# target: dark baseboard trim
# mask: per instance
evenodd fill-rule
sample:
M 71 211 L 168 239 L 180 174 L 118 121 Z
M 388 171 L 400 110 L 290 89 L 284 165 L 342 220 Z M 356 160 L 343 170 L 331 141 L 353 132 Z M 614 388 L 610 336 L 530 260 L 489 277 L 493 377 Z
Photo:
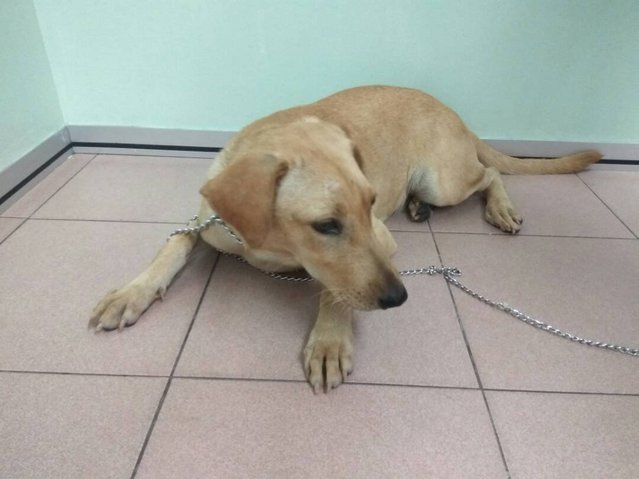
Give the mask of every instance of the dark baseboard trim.
M 45 162 L 31 173 L 19 183 L 0 198 L 0 206 L 15 194 L 32 180 L 45 169 L 67 152 L 72 149 L 72 144 L 68 144 L 67 146 L 63 148 Z
M 16 194 L 39 174 L 63 155 L 74 148 L 105 149 L 144 150 L 185 152 L 204 153 L 215 153 L 219 152 L 224 148 L 221 146 L 204 146 L 174 145 L 139 143 L 115 142 L 75 141 L 72 140 L 65 146 L 20 181 L 0 198 L 0 206 Z M 520 150 L 524 154 L 517 155 L 512 149 L 516 149 L 517 141 L 489 141 L 492 145 L 499 148 L 500 143 L 508 143 L 511 148 L 500 148 L 502 150 L 511 150 L 504 152 L 520 158 L 530 158 L 527 148 Z M 598 164 L 639 166 L 639 160 L 627 159 L 604 158 L 598 162 Z M 550 158 L 566 153 L 557 150 L 555 156 L 549 155 L 537 155 Z M 573 152 L 580 148 L 581 144 L 573 144 Z M 522 142 L 522 144 L 529 144 L 532 142 Z M 224 135 L 229 134 L 224 131 Z
M 222 147 L 187 146 L 179 145 L 162 145 L 127 143 L 116 143 L 94 142 L 85 142 L 75 141 L 70 144 L 71 147 L 98 148 L 110 148 L 133 149 L 158 150 L 173 151 L 202 152 L 209 152 L 213 153 L 222 151 Z

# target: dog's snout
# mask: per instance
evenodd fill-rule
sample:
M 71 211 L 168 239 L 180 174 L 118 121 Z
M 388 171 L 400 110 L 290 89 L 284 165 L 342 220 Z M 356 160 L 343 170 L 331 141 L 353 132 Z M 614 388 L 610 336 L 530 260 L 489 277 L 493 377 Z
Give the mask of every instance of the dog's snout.
M 401 282 L 397 281 L 390 286 L 378 300 L 378 304 L 381 309 L 386 309 L 399 306 L 403 304 L 406 300 L 408 296 L 407 292 L 405 288 Z

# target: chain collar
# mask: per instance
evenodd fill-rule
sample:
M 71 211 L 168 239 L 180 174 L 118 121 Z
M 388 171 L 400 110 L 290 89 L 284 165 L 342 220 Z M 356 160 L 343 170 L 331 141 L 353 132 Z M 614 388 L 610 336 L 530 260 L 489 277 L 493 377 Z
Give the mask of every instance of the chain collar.
M 209 228 L 212 224 L 217 224 L 223 227 L 231 237 L 235 239 L 238 244 L 242 245 L 244 244 L 242 240 L 224 221 L 221 217 L 215 214 L 211 214 L 204 222 L 200 223 L 198 215 L 194 215 L 184 228 L 178 228 L 171 233 L 168 238 L 180 234 L 184 235 L 189 234 L 198 234 L 202 231 Z M 190 225 L 194 223 L 194 227 Z
M 457 279 L 463 273 L 457 268 L 432 265 L 422 268 L 400 271 L 400 276 L 432 275 L 441 274 L 447 282 L 474 298 L 529 325 L 559 337 L 583 345 L 628 355 L 639 358 L 639 349 L 583 338 L 569 332 L 561 330 L 543 321 L 534 318 L 504 303 L 489 299 L 467 287 Z M 184 228 L 177 229 L 171 233 L 168 238 L 180 234 L 197 234 L 215 224 L 222 226 L 240 245 L 244 243 L 218 215 L 212 215 L 201 224 L 196 214 Z M 297 283 L 314 281 L 309 275 L 289 275 L 259 270 L 270 278 Z M 239 262 L 248 263 L 245 259 L 240 256 L 220 252 L 227 255 L 235 257 Z M 195 222 L 195 226 L 190 225 Z

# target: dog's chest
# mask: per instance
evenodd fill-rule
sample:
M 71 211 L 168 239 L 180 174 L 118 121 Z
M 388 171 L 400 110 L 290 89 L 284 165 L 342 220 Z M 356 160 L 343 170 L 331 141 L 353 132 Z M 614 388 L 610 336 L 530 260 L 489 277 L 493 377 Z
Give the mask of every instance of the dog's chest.
M 229 235 L 223 227 L 216 225 L 200 233 L 202 239 L 213 247 L 222 252 L 233 254 L 243 257 L 248 263 L 257 268 L 266 271 L 280 272 L 297 270 L 302 267 L 293 257 L 268 251 L 258 250 L 249 250 L 245 248 Z

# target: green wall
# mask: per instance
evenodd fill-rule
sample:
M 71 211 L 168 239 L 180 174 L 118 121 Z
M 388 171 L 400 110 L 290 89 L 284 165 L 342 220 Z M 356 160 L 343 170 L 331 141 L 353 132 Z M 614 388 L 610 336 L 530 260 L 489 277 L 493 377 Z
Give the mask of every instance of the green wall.
M 255 118 L 289 105 L 310 101 L 342 88 L 360 84 L 383 83 L 417 87 L 429 91 L 456 109 L 476 132 L 485 138 L 639 143 L 639 2 L 635 0 L 352 0 L 91 0 L 34 0 L 66 123 L 80 125 L 106 125 L 198 129 L 235 130 Z
M 32 0 L 0 0 L 0 173 L 9 166 L 64 126 L 63 119 L 38 24 Z

